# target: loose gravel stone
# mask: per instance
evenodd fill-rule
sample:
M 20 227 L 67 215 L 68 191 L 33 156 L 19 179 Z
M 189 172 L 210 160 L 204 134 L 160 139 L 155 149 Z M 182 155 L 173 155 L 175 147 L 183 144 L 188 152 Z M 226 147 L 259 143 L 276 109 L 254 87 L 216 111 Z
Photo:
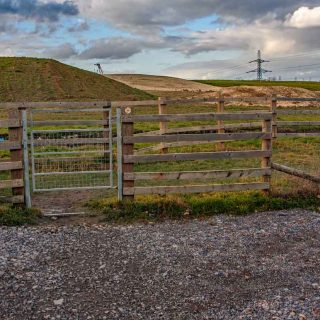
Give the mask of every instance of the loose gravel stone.
M 256 214 L 240 217 L 217 216 L 205 221 L 166 222 L 159 224 L 146 224 L 119 226 L 97 225 L 59 226 L 52 225 L 20 228 L 0 228 L 0 319 L 8 320 L 45 319 L 109 319 L 301 319 L 320 319 L 320 217 L 318 213 L 298 210 Z

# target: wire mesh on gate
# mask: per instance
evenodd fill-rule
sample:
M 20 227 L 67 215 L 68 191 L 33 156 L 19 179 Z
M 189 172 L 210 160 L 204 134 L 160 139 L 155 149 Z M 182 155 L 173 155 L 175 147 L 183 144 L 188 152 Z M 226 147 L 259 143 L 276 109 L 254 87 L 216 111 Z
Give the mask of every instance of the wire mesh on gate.
M 31 144 L 32 164 L 33 186 L 33 191 L 73 190 L 71 189 L 90 189 L 113 188 L 112 140 L 112 118 L 111 109 L 94 109 L 88 116 L 88 110 L 85 110 L 85 116 L 81 114 L 82 110 L 77 110 L 78 116 L 83 124 L 85 117 L 90 117 L 89 123 L 91 126 L 93 113 L 100 115 L 106 111 L 108 116 L 105 123 L 98 128 L 97 126 L 84 129 L 75 128 L 46 130 L 46 129 L 35 130 L 36 122 L 31 115 Z M 67 115 L 72 113 L 74 116 L 75 110 L 64 110 L 59 112 Z M 41 113 L 41 110 L 33 110 L 31 114 Z M 49 114 L 49 110 L 43 110 L 44 113 Z M 73 125 L 78 120 L 72 120 Z M 52 113 L 59 113 L 56 109 Z

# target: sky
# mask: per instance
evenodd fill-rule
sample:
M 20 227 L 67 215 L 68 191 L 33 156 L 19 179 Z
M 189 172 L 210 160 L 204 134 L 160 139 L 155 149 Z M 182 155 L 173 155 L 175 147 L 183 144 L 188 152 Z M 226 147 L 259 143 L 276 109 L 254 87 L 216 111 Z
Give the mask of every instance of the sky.
M 257 51 L 261 50 L 263 58 L 270 61 L 264 64 L 264 68 L 273 72 L 265 74 L 265 78 L 272 77 L 285 80 L 320 80 L 320 0 L 145 0 L 0 0 L 0 56 L 26 56 L 56 59 L 67 64 L 93 71 L 95 63 L 101 63 L 105 73 L 129 73 L 152 74 L 175 76 L 188 79 L 255 79 L 255 73 L 245 73 L 257 66 L 247 63 L 256 58 Z

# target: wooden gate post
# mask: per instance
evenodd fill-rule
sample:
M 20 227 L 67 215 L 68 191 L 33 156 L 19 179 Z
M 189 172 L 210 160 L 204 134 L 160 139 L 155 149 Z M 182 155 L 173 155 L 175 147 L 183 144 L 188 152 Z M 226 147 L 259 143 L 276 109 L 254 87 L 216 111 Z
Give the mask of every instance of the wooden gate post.
M 112 139 L 112 125 L 111 120 L 112 114 L 112 110 L 111 106 L 112 106 L 111 102 L 108 102 L 103 108 L 103 121 L 105 122 L 103 125 L 103 130 L 104 128 L 103 135 L 103 139 L 105 140 L 104 147 L 105 154 L 104 155 L 104 160 L 105 162 L 109 162 L 110 178 L 110 186 L 113 187 L 113 174 L 112 176 L 113 168 L 113 163 L 112 158 L 113 160 Z
M 167 112 L 167 106 L 159 96 L 158 101 L 158 109 L 159 115 L 166 114 Z M 159 125 L 160 129 L 160 133 L 161 135 L 166 134 L 168 127 L 168 126 L 167 122 L 160 122 Z M 161 150 L 160 148 L 160 150 L 162 154 L 167 154 L 168 152 L 168 148 L 164 146 L 166 145 L 164 143 L 160 143 Z
M 270 110 L 272 113 L 272 137 L 273 139 L 277 138 L 278 129 L 277 126 L 277 95 L 273 94 L 275 95 L 272 95 L 271 102 Z
M 26 108 L 21 108 L 20 110 L 21 112 L 23 132 L 22 142 L 23 148 L 23 160 L 24 182 L 24 198 L 25 204 L 27 208 L 31 208 L 32 204 L 31 199 L 30 178 L 29 163 L 29 151 L 28 146 L 27 117 L 27 113 Z
M 222 113 L 224 112 L 225 104 L 225 100 L 222 94 L 220 92 L 219 94 L 219 98 L 217 111 L 218 113 Z M 219 134 L 223 134 L 226 132 L 224 126 L 224 121 L 220 120 L 217 121 L 218 127 L 218 132 Z M 219 150 L 221 151 L 225 151 L 225 143 L 223 142 L 219 142 L 218 145 Z
M 272 153 L 272 121 L 270 120 L 263 120 L 262 127 L 262 132 L 265 133 L 270 133 L 270 138 L 264 138 L 262 141 L 262 151 L 271 151 Z M 261 166 L 263 169 L 270 168 L 271 168 L 271 156 L 267 156 L 262 158 Z M 268 183 L 270 186 L 271 180 L 271 176 L 272 175 L 268 174 L 263 176 L 263 182 Z M 270 187 L 269 185 L 269 190 L 266 190 L 265 193 L 268 194 L 270 193 Z
M 105 123 L 103 124 L 103 128 L 106 130 L 103 133 L 103 138 L 107 140 L 109 145 L 109 127 L 110 123 L 109 122 L 109 118 L 111 110 L 111 103 L 108 102 L 106 106 L 103 107 L 103 120 Z
M 134 180 L 131 180 L 127 179 L 126 174 L 129 173 L 133 173 L 134 171 L 134 164 L 132 163 L 125 163 L 124 158 L 127 156 L 134 155 L 134 144 L 132 143 L 124 143 L 122 140 L 122 161 L 123 183 L 123 189 L 129 188 L 133 190 L 134 188 Z M 134 124 L 132 121 L 124 120 L 126 121 L 122 121 L 122 137 L 133 137 L 134 133 Z M 133 111 L 133 108 L 129 107 L 125 107 L 127 108 L 122 108 L 122 117 L 132 115 Z M 134 193 L 130 194 L 123 194 L 123 200 L 132 201 L 134 200 Z
M 23 157 L 22 140 L 23 136 L 22 117 L 22 111 L 18 109 L 10 109 L 9 112 L 9 120 L 12 120 L 12 122 L 19 121 L 19 127 L 11 126 L 9 128 L 9 141 L 13 142 L 15 141 L 19 143 L 20 147 L 19 149 L 10 150 L 10 157 L 12 162 L 19 162 L 23 163 Z M 24 187 L 18 186 L 20 187 L 12 187 L 12 194 L 14 199 L 24 199 Z M 11 180 L 19 180 L 23 181 L 24 175 L 22 167 L 21 169 L 11 169 Z

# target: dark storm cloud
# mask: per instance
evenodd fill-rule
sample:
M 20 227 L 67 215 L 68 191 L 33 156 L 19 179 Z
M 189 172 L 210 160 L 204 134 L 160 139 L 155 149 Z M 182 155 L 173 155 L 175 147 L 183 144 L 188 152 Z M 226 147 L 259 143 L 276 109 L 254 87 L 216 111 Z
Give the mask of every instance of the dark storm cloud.
M 65 1 L 62 3 L 58 3 L 53 1 L 45 3 L 42 3 L 37 0 L 0 0 L 0 15 L 10 14 L 19 16 L 23 18 L 33 18 L 40 21 L 48 20 L 51 21 L 57 21 L 60 15 L 71 16 L 76 16 L 79 12 L 77 6 L 71 1 Z

